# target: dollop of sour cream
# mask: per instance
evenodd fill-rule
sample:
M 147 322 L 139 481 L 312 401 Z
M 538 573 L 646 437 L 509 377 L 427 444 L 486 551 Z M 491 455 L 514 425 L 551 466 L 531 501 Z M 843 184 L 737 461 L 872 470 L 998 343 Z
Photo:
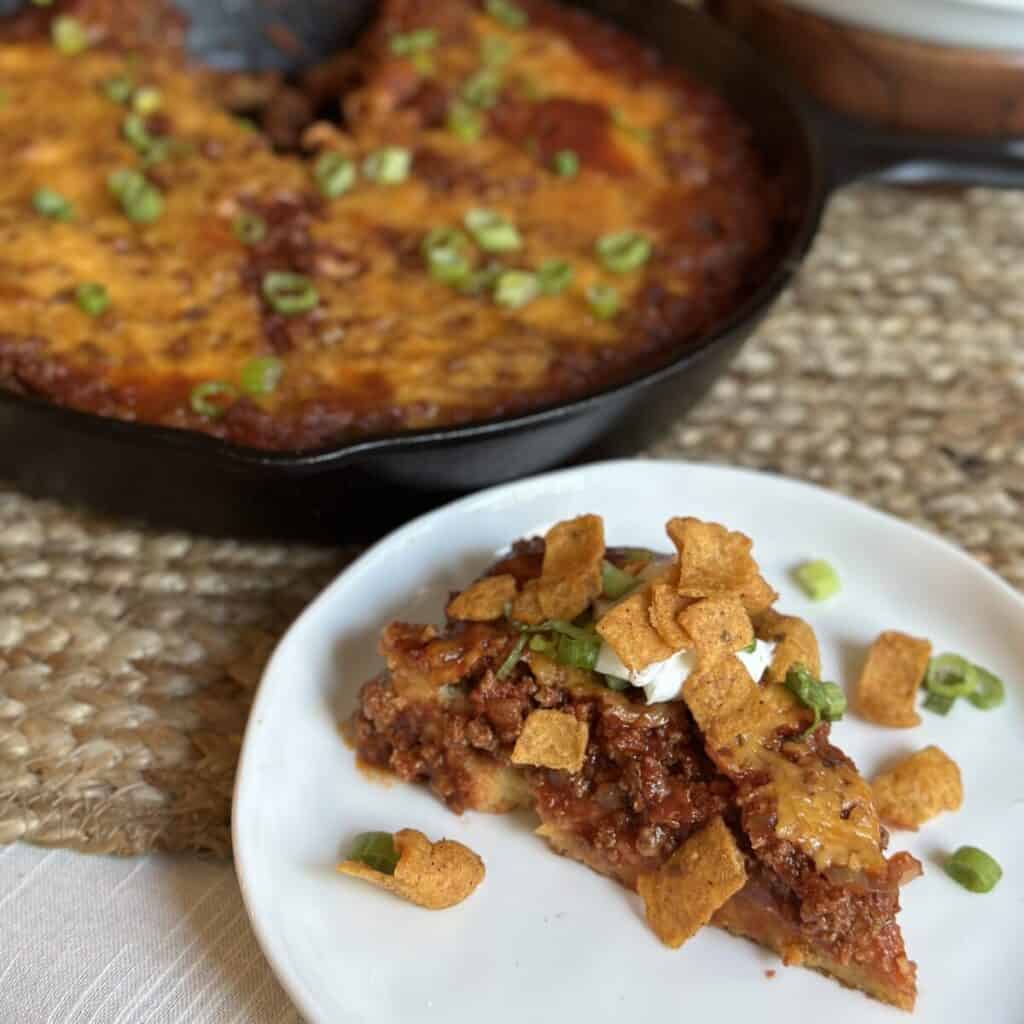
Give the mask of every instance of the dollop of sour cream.
M 665 660 L 653 663 L 638 671 L 632 671 L 625 667 L 609 644 L 602 644 L 595 667 L 597 672 L 629 680 L 631 684 L 644 690 L 647 705 L 675 700 L 679 696 L 686 681 L 696 667 L 696 653 L 692 651 L 682 651 Z M 758 639 L 752 652 L 740 651 L 736 656 L 744 665 L 754 680 L 758 681 L 771 662 L 776 645 Z

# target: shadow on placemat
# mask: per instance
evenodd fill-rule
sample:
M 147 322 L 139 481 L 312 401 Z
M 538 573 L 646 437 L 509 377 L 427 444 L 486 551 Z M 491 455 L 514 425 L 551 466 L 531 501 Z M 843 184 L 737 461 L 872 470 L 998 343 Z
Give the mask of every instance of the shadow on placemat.
M 1024 584 L 1024 321 L 1019 254 L 1024 248 L 1024 194 L 973 191 L 959 195 L 925 195 L 860 186 L 837 196 L 811 259 L 795 285 L 714 392 L 647 453 L 661 457 L 708 459 L 787 474 L 841 491 L 945 535 L 1020 587 Z M 0 842 L 23 840 L 104 852 L 137 853 L 156 848 L 229 854 L 230 801 L 239 744 L 255 685 L 270 650 L 296 613 L 353 555 L 350 551 L 208 540 L 125 528 L 0 490 Z M 614 439 L 599 454 L 628 454 L 630 439 Z

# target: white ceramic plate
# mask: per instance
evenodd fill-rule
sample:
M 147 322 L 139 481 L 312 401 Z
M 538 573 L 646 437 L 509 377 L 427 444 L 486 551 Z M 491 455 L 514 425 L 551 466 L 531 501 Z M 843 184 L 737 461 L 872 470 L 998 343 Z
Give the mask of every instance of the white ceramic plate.
M 885 33 L 893 33 L 947 46 L 1003 50 L 1024 49 L 1024 0 L 894 0 L 788 0 L 792 5 L 841 21 L 847 22 Z
M 1017 1024 L 1024 1020 L 1024 977 L 1020 970 L 1020 916 L 1024 910 L 1024 703 L 1019 677 L 1024 660 L 1024 599 L 967 556 L 924 532 L 817 488 L 754 472 L 668 462 L 628 461 L 558 472 L 483 492 L 429 514 L 381 541 L 332 584 L 289 630 L 267 669 L 246 733 L 234 809 L 235 856 L 244 897 L 262 946 L 280 979 L 310 1022 L 490 1024 L 530 1021 L 790 1021 L 797 1006 L 803 1018 L 863 1024 L 909 1018 L 807 970 L 785 968 L 768 952 L 709 927 L 678 952 L 662 948 L 644 924 L 634 895 L 547 849 L 525 816 L 452 815 L 423 788 L 367 782 L 337 732 L 338 715 L 351 709 L 359 685 L 379 669 L 375 639 L 382 624 L 395 617 L 439 623 L 448 591 L 472 579 L 511 541 L 583 511 L 603 514 L 609 543 L 669 547 L 661 526 L 673 514 L 689 514 L 717 520 L 751 534 L 764 573 L 782 592 L 780 607 L 807 616 L 819 632 L 827 678 L 854 679 L 868 643 L 885 627 L 932 638 L 937 650 L 962 652 L 1004 677 L 1011 689 L 1005 706 L 989 713 L 959 704 L 946 719 L 928 713 L 916 730 L 885 730 L 848 718 L 835 727 L 834 738 L 869 775 L 889 757 L 935 742 L 961 764 L 966 792 L 965 808 L 928 824 L 920 833 L 893 833 L 893 849 L 907 848 L 924 862 L 927 874 L 904 890 L 902 924 L 910 955 L 919 962 L 919 1019 L 926 1022 Z M 335 861 L 357 831 L 402 827 L 463 840 L 486 860 L 487 880 L 465 904 L 441 913 L 428 913 L 333 871 Z M 1006 875 L 995 893 L 976 896 L 957 886 L 936 865 L 942 855 L 961 844 L 979 845 L 1000 860 Z M 827 557 L 841 572 L 844 590 L 827 605 L 811 605 L 787 579 L 792 565 L 812 556 Z

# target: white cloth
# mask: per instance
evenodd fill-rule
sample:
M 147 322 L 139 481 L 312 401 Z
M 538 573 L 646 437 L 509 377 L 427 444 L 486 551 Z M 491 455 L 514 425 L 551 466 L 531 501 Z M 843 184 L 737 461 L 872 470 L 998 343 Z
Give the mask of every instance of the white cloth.
M 276 981 L 253 936 L 231 865 L 183 857 L 153 856 L 128 859 L 83 855 L 61 850 L 48 851 L 18 844 L 0 848 L 0 1022 L 11 1024 L 301 1024 L 299 1016 Z

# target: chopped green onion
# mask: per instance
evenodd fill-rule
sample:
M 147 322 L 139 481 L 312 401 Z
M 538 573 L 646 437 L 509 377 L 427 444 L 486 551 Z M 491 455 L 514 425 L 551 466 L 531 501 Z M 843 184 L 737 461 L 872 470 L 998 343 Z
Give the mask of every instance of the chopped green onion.
M 502 76 L 500 70 L 494 67 L 484 67 L 475 72 L 466 79 L 461 88 L 461 96 L 467 102 L 478 108 L 489 109 L 497 104 L 502 86 Z
M 553 632 L 580 640 L 591 640 L 598 636 L 593 629 L 588 629 L 564 620 L 547 620 L 538 626 L 530 627 L 524 627 L 524 632 L 533 633 Z
M 742 653 L 751 654 L 755 653 L 757 646 L 757 639 L 755 638 L 746 647 L 742 648 Z
M 654 554 L 651 550 L 642 548 L 626 548 L 623 552 L 627 559 L 631 561 L 640 561 L 649 562 L 653 559 Z
M 558 260 L 549 260 L 541 264 L 537 271 L 537 277 L 541 292 L 545 295 L 551 296 L 560 294 L 568 287 L 574 276 L 573 268 L 567 262 Z
M 411 61 L 414 67 L 419 74 L 425 77 L 433 75 L 436 69 L 434 58 L 430 53 L 422 52 L 411 55 Z
M 74 219 L 74 210 L 72 204 L 63 196 L 54 190 L 44 187 L 36 190 L 32 196 L 32 204 L 35 211 L 46 218 L 62 221 L 70 221 Z
M 822 720 L 830 722 L 839 720 L 846 711 L 847 703 L 844 693 L 837 684 L 816 679 L 803 665 L 797 664 L 788 670 L 784 683 L 803 705 L 814 712 L 814 720 L 804 734 L 808 735 L 815 730 Z
M 52 43 L 60 53 L 70 56 L 76 55 L 87 49 L 89 45 L 89 38 L 85 28 L 77 18 L 69 15 L 61 15 L 53 19 L 50 26 Z
M 504 265 L 496 261 L 492 261 L 483 267 L 472 271 L 464 279 L 457 283 L 458 291 L 462 294 L 470 296 L 476 296 L 493 291 L 498 280 L 505 269 Z
M 506 27 L 515 30 L 525 28 L 529 23 L 529 17 L 523 9 L 509 0 L 485 0 L 485 9 L 489 15 Z
M 245 245 L 255 245 L 264 239 L 267 233 L 267 225 L 265 220 L 257 214 L 242 211 L 234 220 L 232 224 L 232 229 L 236 238 Z
M 385 832 L 368 832 L 355 836 L 348 858 L 359 862 L 383 874 L 393 875 L 400 858 L 392 834 Z
M 163 98 L 160 90 L 150 85 L 137 90 L 132 97 L 132 109 L 137 113 L 143 116 L 148 116 L 157 112 L 162 106 Z
M 586 297 L 592 313 L 600 319 L 610 319 L 616 316 L 620 309 L 620 301 L 618 292 L 614 287 L 601 283 L 595 283 L 586 290 Z
M 109 308 L 110 302 L 109 295 L 106 288 L 103 284 L 95 282 L 82 282 L 77 287 L 75 293 L 76 302 L 81 310 L 91 316 L 99 316 Z
M 650 142 L 652 137 L 650 130 L 632 124 L 629 120 L 625 112 L 617 108 L 612 110 L 611 114 L 613 123 L 618 129 L 642 142 Z
M 1003 872 L 998 862 L 984 851 L 972 846 L 961 846 L 947 860 L 944 866 L 947 873 L 962 886 L 975 893 L 986 893 L 994 889 L 1002 877 Z
M 529 649 L 534 652 L 545 654 L 553 654 L 557 648 L 557 641 L 539 634 L 535 634 L 529 638 Z
M 358 172 L 354 161 L 337 152 L 325 152 L 319 156 L 314 165 L 314 177 L 321 192 L 327 198 L 336 198 L 351 190 L 356 183 Z
M 502 680 L 508 677 L 518 664 L 527 645 L 529 637 L 525 632 L 519 636 L 510 653 L 496 672 L 496 678 Z
M 397 56 L 410 56 L 424 53 L 432 49 L 437 45 L 440 36 L 436 28 L 423 28 L 393 35 L 390 40 L 390 51 Z
M 511 42 L 499 36 L 488 36 L 481 41 L 481 59 L 484 64 L 490 66 L 505 64 L 511 57 L 513 48 Z
M 601 642 L 599 637 L 589 637 L 585 639 L 579 639 L 563 635 L 559 637 L 556 656 L 559 663 L 589 671 L 594 669 L 600 652 Z
M 616 273 L 627 273 L 635 270 L 644 265 L 650 258 L 652 249 L 650 240 L 639 232 L 627 230 L 606 235 L 598 239 L 595 247 L 598 257 L 605 268 Z
M 409 149 L 390 145 L 368 155 L 363 163 L 363 172 L 367 179 L 375 183 L 385 185 L 399 185 L 408 178 L 412 162 L 412 154 Z
M 462 100 L 456 100 L 450 105 L 447 118 L 447 129 L 463 141 L 470 142 L 477 141 L 484 132 L 484 121 L 482 115 L 470 104 Z
M 955 702 L 953 698 L 943 697 L 933 693 L 929 693 L 922 705 L 927 709 L 943 716 L 948 715 Z
M 464 222 L 467 229 L 480 248 L 487 252 L 502 253 L 516 251 L 522 247 L 522 240 L 518 230 L 513 224 L 494 211 L 481 208 L 474 208 L 465 213 Z
M 833 596 L 838 593 L 841 587 L 839 576 L 835 569 L 825 560 L 819 559 L 804 563 L 794 570 L 793 574 L 796 581 L 810 598 L 815 601 L 821 601 Z
M 197 414 L 209 418 L 216 418 L 224 413 L 226 403 L 233 399 L 236 393 L 234 387 L 230 383 L 214 380 L 199 383 L 192 390 L 190 398 L 191 407 Z
M 240 377 L 240 387 L 243 392 L 250 395 L 265 395 L 273 392 L 280 381 L 284 371 L 284 365 L 279 358 L 269 357 L 257 357 L 250 360 L 243 366 Z
M 133 81 L 125 75 L 118 75 L 105 80 L 100 83 L 100 92 L 108 99 L 116 103 L 125 104 L 131 99 L 135 88 Z
M 125 214 L 133 222 L 147 224 L 154 222 L 161 216 L 163 209 L 163 200 L 159 191 L 137 170 L 129 169 L 122 169 L 112 173 L 108 178 L 108 187 L 114 197 L 118 199 Z
M 928 666 L 923 685 L 928 692 L 954 701 L 957 697 L 968 696 L 976 690 L 978 681 L 976 669 L 970 662 L 956 654 L 944 654 L 931 659 Z
M 319 301 L 319 295 L 313 283 L 304 275 L 287 271 L 272 271 L 264 275 L 262 282 L 262 294 L 275 312 L 288 316 L 304 314 L 316 307 Z
M 459 285 L 468 279 L 472 269 L 471 258 L 471 244 L 466 236 L 459 230 L 447 228 L 435 228 L 428 233 L 423 242 L 421 247 L 429 272 L 434 279 L 449 285 Z
M 140 153 L 145 154 L 155 141 L 149 133 L 143 116 L 137 113 L 127 114 L 122 123 L 122 136 Z
M 512 310 L 521 309 L 537 298 L 540 293 L 540 286 L 537 276 L 531 272 L 519 270 L 509 270 L 501 274 L 496 283 L 494 295 L 495 302 L 501 307 Z
M 566 149 L 558 151 L 554 156 L 552 164 L 554 172 L 560 177 L 573 178 L 577 176 L 580 166 L 580 161 L 576 151 Z
M 626 690 L 632 685 L 628 679 L 605 674 L 603 677 L 605 684 L 609 689 L 619 692 Z
M 984 710 L 992 709 L 1001 705 L 1005 699 L 1005 688 L 1003 682 L 998 677 L 979 666 L 975 665 L 977 684 L 976 689 L 967 697 L 974 706 Z
M 602 563 L 602 590 L 605 597 L 611 600 L 616 600 L 624 596 L 636 588 L 642 582 L 637 577 L 620 569 L 605 559 Z

